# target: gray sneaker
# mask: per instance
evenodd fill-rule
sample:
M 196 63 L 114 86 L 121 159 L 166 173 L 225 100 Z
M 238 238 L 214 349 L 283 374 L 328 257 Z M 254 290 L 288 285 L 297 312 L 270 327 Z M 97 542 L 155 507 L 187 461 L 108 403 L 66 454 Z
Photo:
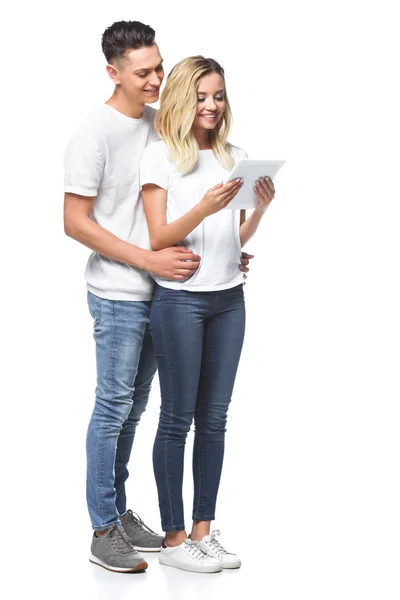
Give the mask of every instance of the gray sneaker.
M 132 512 L 132 510 L 128 510 L 122 518 L 121 521 L 122 526 L 130 539 L 135 549 L 144 552 L 159 552 L 164 538 L 163 536 L 157 534 L 149 528 L 137 514 Z
M 147 563 L 135 549 L 121 526 L 115 524 L 108 527 L 107 533 L 99 537 L 93 536 L 91 547 L 91 552 L 90 561 L 108 570 L 118 572 L 138 572 L 143 571 L 148 567 Z

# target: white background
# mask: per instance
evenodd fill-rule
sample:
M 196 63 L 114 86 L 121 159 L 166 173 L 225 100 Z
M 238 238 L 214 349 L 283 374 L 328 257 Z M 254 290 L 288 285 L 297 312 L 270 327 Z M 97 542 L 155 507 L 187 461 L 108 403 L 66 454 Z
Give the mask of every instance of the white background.
M 399 398 L 399 141 L 400 137 L 398 80 L 400 44 L 393 2 L 320 1 L 172 2 L 133 2 L 122 1 L 16 2 L 2 9 L 1 46 L 2 70 L 2 264 L 2 452 L 2 548 L 9 563 L 5 570 L 10 582 L 6 598 L 160 598 L 183 600 L 223 597 L 285 599 L 394 599 L 399 597 Z M 95 370 L 91 320 L 87 310 L 83 274 L 89 251 L 64 235 L 62 220 L 63 177 L 62 155 L 69 136 L 86 114 L 112 94 L 100 46 L 101 34 L 114 20 L 139 20 L 155 28 L 167 73 L 179 59 L 196 53 L 215 58 L 224 66 L 235 121 L 231 141 L 246 148 L 253 158 L 284 158 L 288 161 L 276 181 L 277 194 L 255 238 L 246 249 L 256 254 L 245 290 L 248 314 L 246 340 L 229 419 L 225 462 L 216 521 L 229 548 L 242 555 L 242 570 L 206 577 L 160 567 L 153 556 L 146 575 L 127 576 L 110 573 L 87 562 L 91 535 L 85 500 L 85 434 L 94 399 Z M 158 417 L 159 393 L 157 380 L 137 435 L 128 486 L 129 506 L 159 530 L 159 517 L 150 454 Z M 185 476 L 186 515 L 189 525 L 191 498 L 190 435 Z

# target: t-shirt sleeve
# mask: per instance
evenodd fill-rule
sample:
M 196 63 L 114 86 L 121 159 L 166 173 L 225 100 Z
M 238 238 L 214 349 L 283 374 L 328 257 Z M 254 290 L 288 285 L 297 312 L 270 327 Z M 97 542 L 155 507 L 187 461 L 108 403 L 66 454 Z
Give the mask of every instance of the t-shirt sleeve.
M 153 143 L 146 147 L 140 165 L 140 190 L 144 184 L 154 184 L 168 191 L 168 185 L 169 173 L 168 162 L 165 150 L 160 143 Z
M 96 196 L 100 185 L 103 174 L 105 159 L 100 147 L 99 142 L 93 139 L 88 135 L 78 133 L 73 136 L 66 149 L 64 156 L 64 192 L 87 196 Z

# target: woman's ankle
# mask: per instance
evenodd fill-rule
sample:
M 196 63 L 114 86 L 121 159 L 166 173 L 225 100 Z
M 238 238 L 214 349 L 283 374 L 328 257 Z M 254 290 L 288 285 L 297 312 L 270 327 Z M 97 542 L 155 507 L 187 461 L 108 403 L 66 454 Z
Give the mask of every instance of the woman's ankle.
M 189 536 L 192 541 L 201 541 L 204 536 L 210 535 L 210 531 L 211 521 L 194 521 L 192 526 L 192 530 L 190 536 Z
M 166 532 L 165 538 L 165 542 L 167 546 L 172 547 L 180 545 L 186 538 L 187 540 L 187 534 L 185 530 L 179 530 L 181 531 L 170 532 Z

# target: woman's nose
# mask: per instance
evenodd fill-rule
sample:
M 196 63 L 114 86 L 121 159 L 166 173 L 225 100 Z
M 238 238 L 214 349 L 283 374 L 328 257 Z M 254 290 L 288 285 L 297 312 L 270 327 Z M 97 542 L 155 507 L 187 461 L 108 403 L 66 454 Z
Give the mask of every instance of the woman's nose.
M 215 102 L 213 98 L 209 98 L 208 100 L 207 98 L 205 105 L 206 103 L 206 108 L 211 111 L 215 111 L 216 110 L 216 106 Z

